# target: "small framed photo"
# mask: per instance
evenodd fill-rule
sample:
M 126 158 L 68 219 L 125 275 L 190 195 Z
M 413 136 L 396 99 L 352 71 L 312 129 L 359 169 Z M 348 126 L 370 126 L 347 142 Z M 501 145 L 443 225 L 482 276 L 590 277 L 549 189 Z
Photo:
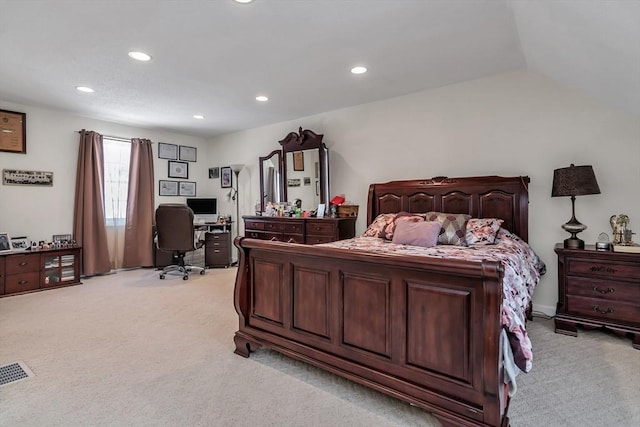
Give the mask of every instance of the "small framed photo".
M 179 187 L 178 194 L 180 196 L 186 196 L 191 197 L 196 196 L 196 182 L 182 181 L 180 181 L 178 187 Z
M 168 161 L 168 178 L 181 178 L 188 179 L 188 163 L 184 162 L 174 161 Z
M 319 204 L 318 206 L 317 213 L 317 217 L 319 218 L 323 218 L 325 215 L 325 204 Z
M 220 177 L 220 168 L 218 167 L 211 167 L 213 168 L 209 168 L 209 179 L 216 179 Z
M 159 196 L 178 196 L 178 181 L 160 180 L 159 183 Z
M 221 173 L 220 177 L 221 181 L 221 188 L 231 188 L 232 186 L 232 169 L 229 167 L 222 167 L 220 173 Z
M 53 235 L 52 238 L 52 242 L 64 241 L 68 241 L 72 240 L 72 235 L 70 234 L 59 234 L 57 235 Z
M 21 170 L 3 169 L 3 185 L 16 185 L 39 186 L 53 186 L 53 172 L 39 171 L 27 171 Z
M 293 152 L 293 170 L 296 171 L 304 171 L 304 156 L 302 151 L 295 151 L 297 152 Z
M 179 145 L 179 160 L 184 161 L 192 162 L 196 162 L 197 160 L 197 148 L 193 147 Z
M 178 160 L 178 146 L 174 144 L 171 144 L 159 142 L 158 145 L 158 158 L 165 159 L 174 160 Z
M 11 243 L 11 247 L 13 251 L 24 251 L 28 250 L 31 246 L 31 242 L 27 236 L 21 236 L 19 237 L 11 237 L 10 239 Z
M 4 232 L 0 232 L 0 253 L 12 251 L 11 245 L 11 241 L 9 236 L 8 233 Z

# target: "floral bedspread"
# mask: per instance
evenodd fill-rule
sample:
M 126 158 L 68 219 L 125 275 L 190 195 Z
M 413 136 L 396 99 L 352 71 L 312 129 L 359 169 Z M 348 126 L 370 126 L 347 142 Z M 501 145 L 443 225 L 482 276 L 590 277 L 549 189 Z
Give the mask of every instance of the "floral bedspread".
M 534 289 L 545 270 L 545 265 L 529 245 L 514 234 L 502 228 L 498 231 L 495 245 L 472 245 L 467 247 L 448 245 L 439 245 L 428 248 L 416 246 L 394 244 L 390 241 L 373 237 L 360 237 L 323 244 L 320 246 L 379 253 L 403 255 L 417 255 L 473 261 L 491 260 L 501 262 L 504 268 L 503 293 L 504 298 L 501 311 L 502 324 L 507 332 L 516 364 L 521 371 L 527 372 L 531 371 L 533 358 L 531 342 L 525 328 L 526 310 L 531 300 Z

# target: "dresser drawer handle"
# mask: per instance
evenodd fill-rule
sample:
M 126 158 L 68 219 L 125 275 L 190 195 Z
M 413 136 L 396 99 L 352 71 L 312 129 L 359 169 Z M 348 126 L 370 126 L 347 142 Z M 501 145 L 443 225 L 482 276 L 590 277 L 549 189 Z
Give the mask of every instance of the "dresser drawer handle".
M 272 241 L 277 241 L 279 240 L 275 237 L 273 237 L 269 240 Z
M 20 280 L 18 283 L 21 285 L 27 284 L 29 282 L 26 280 Z
M 322 229 L 320 227 L 316 226 L 315 229 L 316 231 L 320 231 Z
M 295 243 L 295 240 L 293 238 L 289 238 L 287 241 L 287 243 Z
M 24 266 L 28 265 L 28 262 L 20 262 L 19 266 L 20 264 L 20 266 Z
M 593 310 L 598 312 L 601 314 L 607 314 L 614 313 L 614 309 L 610 308 L 609 308 L 605 311 L 600 309 L 598 305 L 594 305 L 593 308 Z
M 615 291 L 615 289 L 610 287 L 605 290 L 602 290 L 597 287 L 598 286 L 593 286 L 593 290 L 598 292 L 602 294 L 610 293 L 614 293 Z

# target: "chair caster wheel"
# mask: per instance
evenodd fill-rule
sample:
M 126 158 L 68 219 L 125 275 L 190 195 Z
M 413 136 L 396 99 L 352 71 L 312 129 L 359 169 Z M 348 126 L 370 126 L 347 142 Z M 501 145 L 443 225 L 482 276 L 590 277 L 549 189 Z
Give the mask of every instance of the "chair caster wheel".
M 201 270 L 200 273 L 200 275 L 205 275 L 205 270 Z
M 165 275 L 163 274 L 162 274 L 158 277 L 161 279 L 165 279 Z
M 184 275 L 183 278 L 183 280 L 188 280 L 188 275 Z

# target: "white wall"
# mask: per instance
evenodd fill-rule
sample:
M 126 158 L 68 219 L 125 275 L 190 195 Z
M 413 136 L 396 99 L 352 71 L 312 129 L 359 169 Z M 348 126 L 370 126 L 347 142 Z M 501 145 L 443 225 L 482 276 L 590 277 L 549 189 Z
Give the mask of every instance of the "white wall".
M 197 147 L 198 161 L 189 163 L 189 181 L 197 181 L 197 196 L 206 196 L 213 195 L 213 180 L 208 180 L 208 142 L 199 138 L 127 126 L 85 118 L 58 111 L 3 102 L 0 102 L 1 109 L 26 113 L 27 129 L 27 154 L 0 152 L 0 169 L 9 169 L 47 171 L 53 171 L 53 187 L 40 187 L 0 185 L 0 231 L 5 231 L 14 236 L 28 235 L 32 240 L 50 240 L 53 234 L 71 234 L 73 230 L 73 216 L 79 136 L 77 131 L 82 129 L 93 130 L 105 135 L 127 137 L 147 138 L 155 142 L 163 142 Z M 154 171 L 156 176 L 155 203 L 183 202 L 185 197 L 159 197 L 157 188 L 159 179 L 167 179 L 168 169 L 167 160 L 157 159 L 157 145 L 154 145 Z
M 552 314 L 557 300 L 557 266 L 553 246 L 569 236 L 559 227 L 571 217 L 570 198 L 550 198 L 553 170 L 573 164 L 592 164 L 603 194 L 576 198 L 576 217 L 589 228 L 579 236 L 591 244 L 602 230 L 611 234 L 608 219 L 612 214 L 627 213 L 631 219 L 631 228 L 640 231 L 640 119 L 612 109 L 593 99 L 585 97 L 536 74 L 520 71 L 476 80 L 378 102 L 320 114 L 287 122 L 218 137 L 210 148 L 210 158 L 217 158 L 221 163 L 243 163 L 248 166 L 240 174 L 240 215 L 252 213 L 259 194 L 258 157 L 280 147 L 277 141 L 300 126 L 325 135 L 324 140 L 329 149 L 330 177 L 330 195 L 344 193 L 348 199 L 361 206 L 356 233 L 364 232 L 367 191 L 370 183 L 402 179 L 427 178 L 440 175 L 454 177 L 498 174 L 505 176 L 529 175 L 530 179 L 529 242 L 547 264 L 548 270 L 534 296 L 534 308 Z

